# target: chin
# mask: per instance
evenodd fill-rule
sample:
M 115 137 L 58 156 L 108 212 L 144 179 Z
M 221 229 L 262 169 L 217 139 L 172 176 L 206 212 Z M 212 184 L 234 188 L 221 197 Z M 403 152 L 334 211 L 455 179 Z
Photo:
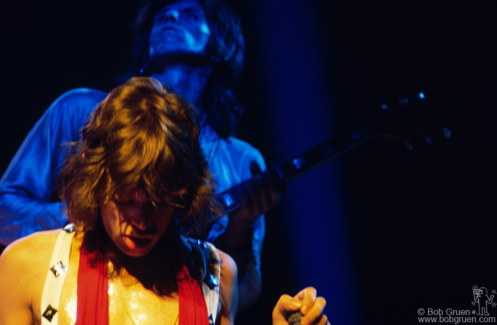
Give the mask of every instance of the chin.
M 134 252 L 123 252 L 126 256 L 134 258 L 139 258 L 144 257 L 149 254 L 149 251 L 145 252 L 136 252 L 132 251 Z
M 129 257 L 138 258 L 143 257 L 149 254 L 152 250 L 152 248 L 150 249 L 136 251 L 138 250 L 122 249 L 121 248 L 121 252 L 127 256 Z

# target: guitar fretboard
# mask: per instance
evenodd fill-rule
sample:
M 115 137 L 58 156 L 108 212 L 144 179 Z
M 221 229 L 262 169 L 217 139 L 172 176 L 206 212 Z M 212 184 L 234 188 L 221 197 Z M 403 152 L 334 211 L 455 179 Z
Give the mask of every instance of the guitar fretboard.
M 323 163 L 352 148 L 364 142 L 371 137 L 361 129 L 357 129 L 346 134 L 342 134 L 332 138 L 316 146 L 281 163 L 273 166 L 266 171 L 252 177 L 254 178 L 264 179 L 272 179 L 282 191 L 285 189 L 285 185 L 290 181 L 315 168 Z M 217 195 L 217 200 L 220 203 L 225 214 L 229 213 L 241 206 L 241 199 L 246 193 L 246 187 L 251 178 Z

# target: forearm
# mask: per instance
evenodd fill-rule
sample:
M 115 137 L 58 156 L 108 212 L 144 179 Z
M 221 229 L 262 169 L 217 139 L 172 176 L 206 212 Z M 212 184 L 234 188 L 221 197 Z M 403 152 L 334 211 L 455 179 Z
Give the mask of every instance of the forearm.
M 49 201 L 54 192 L 58 174 L 64 159 L 64 144 L 79 140 L 79 131 L 83 125 L 87 116 L 107 94 L 89 89 L 77 89 L 68 92 L 58 98 L 42 116 L 27 136 L 0 181 L 0 243 L 7 244 L 18 238 L 22 237 L 39 230 L 44 230 L 62 227 L 68 221 L 61 211 L 61 203 Z

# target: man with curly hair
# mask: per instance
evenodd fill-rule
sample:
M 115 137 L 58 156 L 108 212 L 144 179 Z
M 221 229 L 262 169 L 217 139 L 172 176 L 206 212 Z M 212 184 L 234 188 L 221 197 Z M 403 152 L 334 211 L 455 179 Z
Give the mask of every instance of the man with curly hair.
M 197 227 L 205 222 L 205 216 L 218 212 L 213 189 L 212 179 L 199 142 L 200 133 L 195 109 L 177 95 L 165 90 L 156 79 L 134 78 L 111 92 L 95 110 L 88 124 L 83 128 L 81 140 L 68 146 L 68 155 L 59 177 L 59 189 L 71 224 L 62 229 L 39 232 L 16 241 L 5 250 L 0 259 L 0 323 L 5 325 L 42 324 L 176 324 L 187 325 L 230 324 L 234 322 L 237 306 L 237 268 L 231 257 L 208 243 L 183 237 L 179 230 Z M 273 324 L 288 324 L 287 316 L 299 309 L 304 315 L 303 323 L 325 325 L 328 319 L 322 314 L 326 302 L 310 287 L 293 297 L 283 295 L 273 311 Z
M 135 23 L 135 45 L 132 75 L 143 75 L 155 77 L 165 86 L 186 97 L 199 110 L 201 118 L 200 143 L 216 185 L 216 193 L 221 192 L 247 179 L 265 167 L 261 154 L 250 145 L 231 136 L 242 111 L 236 97 L 235 86 L 241 74 L 245 47 L 239 20 L 235 13 L 220 0 L 152 0 L 141 11 Z M 62 145 L 67 142 L 77 141 L 82 127 L 90 114 L 108 93 L 90 89 L 75 89 L 64 94 L 55 101 L 32 129 L 6 171 L 0 182 L 0 243 L 4 245 L 36 231 L 62 227 L 68 221 L 55 195 L 56 180 L 61 168 L 64 157 Z M 244 308 L 257 298 L 261 291 L 260 256 L 265 229 L 263 217 L 258 217 L 278 202 L 278 192 L 269 181 L 256 179 L 247 184 L 241 208 L 220 219 L 204 237 L 223 249 L 235 259 L 240 272 L 240 309 Z

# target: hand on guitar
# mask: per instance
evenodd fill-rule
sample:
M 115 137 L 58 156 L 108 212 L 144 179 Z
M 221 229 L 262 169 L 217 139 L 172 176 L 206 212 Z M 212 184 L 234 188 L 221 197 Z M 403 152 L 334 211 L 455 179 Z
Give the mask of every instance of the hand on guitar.
M 261 215 L 267 212 L 271 208 L 275 206 L 278 202 L 280 193 L 273 181 L 269 178 L 265 178 L 261 177 L 261 169 L 255 160 L 250 163 L 250 170 L 253 177 L 249 181 L 245 183 L 245 194 L 241 198 L 241 206 L 236 210 L 230 213 L 230 222 L 245 223 L 251 224 Z
M 246 248 L 250 243 L 252 233 L 251 228 L 255 220 L 265 213 L 277 204 L 279 200 L 280 191 L 272 179 L 268 177 L 260 177 L 262 171 L 256 161 L 252 161 L 250 165 L 250 170 L 253 177 L 242 184 L 242 194 L 240 197 L 241 205 L 236 209 L 228 214 L 229 218 L 228 226 L 224 234 L 217 241 L 225 242 L 230 244 L 227 252 L 238 253 Z
M 300 324 L 304 325 L 317 324 L 322 325 L 329 324 L 327 317 L 323 312 L 326 305 L 326 300 L 322 297 L 317 297 L 316 289 L 309 287 L 300 291 L 296 296 L 292 297 L 286 294 L 281 296 L 273 310 L 272 318 L 273 320 L 273 325 L 287 325 Z

